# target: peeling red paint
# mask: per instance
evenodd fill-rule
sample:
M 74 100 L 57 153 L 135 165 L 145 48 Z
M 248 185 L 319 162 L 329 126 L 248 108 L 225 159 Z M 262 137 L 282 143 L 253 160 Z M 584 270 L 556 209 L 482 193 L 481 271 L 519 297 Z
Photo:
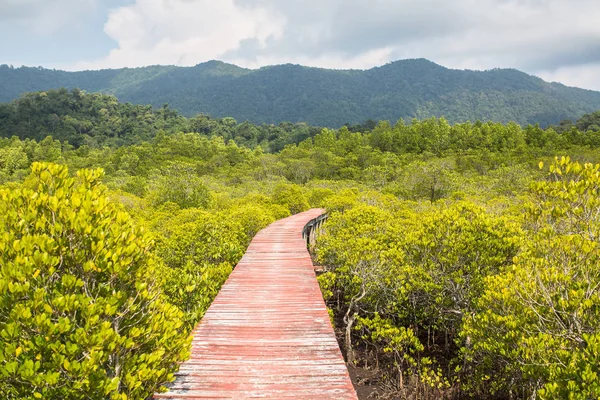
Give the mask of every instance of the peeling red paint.
M 158 399 L 258 398 L 335 399 L 357 399 L 330 322 L 326 307 L 317 282 L 312 262 L 301 233 L 304 226 L 312 219 L 325 212 L 321 209 L 313 209 L 273 223 L 257 234 L 244 256 L 234 270 L 200 323 L 193 331 L 192 356 L 181 367 L 168 392 L 154 395 Z

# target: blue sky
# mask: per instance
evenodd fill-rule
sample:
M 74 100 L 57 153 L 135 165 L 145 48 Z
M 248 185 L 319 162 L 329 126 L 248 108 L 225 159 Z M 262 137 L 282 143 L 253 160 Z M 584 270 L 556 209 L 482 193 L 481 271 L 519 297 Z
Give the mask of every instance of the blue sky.
M 273 64 L 290 63 L 333 68 L 368 68 L 399 59 L 424 57 L 447 67 L 465 69 L 516 68 L 551 81 L 558 81 L 571 86 L 600 90 L 600 8 L 595 0 L 417 0 L 5 0 L 0 1 L 0 64 L 39 66 L 71 70 L 130 67 L 155 64 L 194 65 L 214 58 L 252 68 Z
M 82 60 L 93 60 L 103 56 L 118 44 L 104 32 L 104 26 L 107 21 L 109 10 L 134 3 L 133 1 L 121 0 L 95 1 L 87 3 L 83 0 L 79 6 L 73 1 L 64 1 L 46 0 L 44 5 L 42 1 L 18 0 L 0 0 L 0 63 L 7 64 L 52 67 L 69 67 Z

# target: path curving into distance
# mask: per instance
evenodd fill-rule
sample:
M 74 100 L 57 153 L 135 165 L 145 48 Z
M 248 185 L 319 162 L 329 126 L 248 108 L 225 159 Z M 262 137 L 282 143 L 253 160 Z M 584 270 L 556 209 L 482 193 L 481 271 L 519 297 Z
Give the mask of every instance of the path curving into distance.
M 199 324 L 193 331 L 192 353 L 190 359 L 182 364 L 168 392 L 154 395 L 155 399 L 237 399 L 256 398 L 279 399 L 357 399 L 331 324 L 316 278 L 313 265 L 302 235 L 303 226 L 326 211 L 319 209 L 311 210 L 277 221 L 258 233 Z

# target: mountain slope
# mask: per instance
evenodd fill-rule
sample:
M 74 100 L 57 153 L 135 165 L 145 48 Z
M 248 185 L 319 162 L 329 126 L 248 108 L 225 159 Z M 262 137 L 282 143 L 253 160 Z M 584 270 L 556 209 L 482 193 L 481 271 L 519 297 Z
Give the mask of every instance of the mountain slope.
M 218 117 L 231 116 L 240 121 L 247 120 L 256 123 L 298 122 L 303 121 L 316 125 L 337 127 L 345 123 L 355 123 L 370 119 L 426 118 L 432 116 L 444 116 L 452 122 L 481 119 L 508 122 L 554 124 L 564 119 L 575 119 L 586 113 L 600 109 L 600 93 L 547 82 L 516 70 L 500 69 L 485 71 L 451 70 L 423 59 L 399 61 L 368 70 L 331 70 L 290 65 L 273 66 L 250 70 L 213 60 L 193 67 L 151 66 L 143 68 L 72 72 L 36 68 L 0 66 L 0 101 L 7 101 L 17 98 L 21 93 L 62 87 L 114 94 L 122 101 L 160 106 L 166 103 L 187 115 L 205 113 Z

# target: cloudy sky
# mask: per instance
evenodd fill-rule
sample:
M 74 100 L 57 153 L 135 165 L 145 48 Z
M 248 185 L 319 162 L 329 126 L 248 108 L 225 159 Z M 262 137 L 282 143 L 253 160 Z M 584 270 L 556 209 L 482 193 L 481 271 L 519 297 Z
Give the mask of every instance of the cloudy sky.
M 600 91 L 600 3 L 595 0 L 183 0 L 0 0 L 0 64 L 39 66 L 72 70 L 143 66 L 153 64 L 194 65 L 214 58 L 252 68 L 272 64 L 291 63 L 332 68 L 368 68 L 403 58 L 426 58 L 447 67 L 465 69 L 516 68 L 548 80 Z

